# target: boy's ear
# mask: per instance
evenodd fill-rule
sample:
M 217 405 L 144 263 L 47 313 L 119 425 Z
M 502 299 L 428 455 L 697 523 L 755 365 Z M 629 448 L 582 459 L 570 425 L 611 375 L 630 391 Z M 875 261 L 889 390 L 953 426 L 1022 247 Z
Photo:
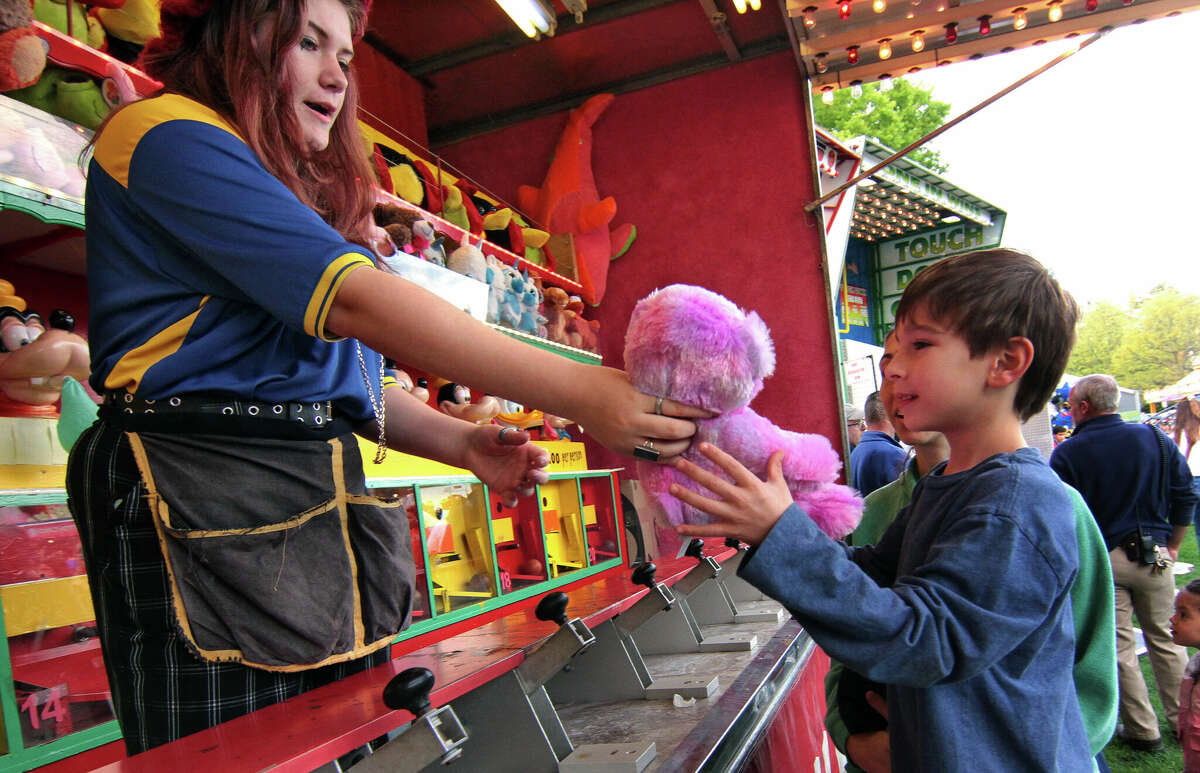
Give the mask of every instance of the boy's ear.
M 1001 388 L 1017 382 L 1031 366 L 1034 355 L 1034 346 L 1028 338 L 1022 337 L 1012 337 L 996 351 L 988 374 L 987 385 L 991 387 Z

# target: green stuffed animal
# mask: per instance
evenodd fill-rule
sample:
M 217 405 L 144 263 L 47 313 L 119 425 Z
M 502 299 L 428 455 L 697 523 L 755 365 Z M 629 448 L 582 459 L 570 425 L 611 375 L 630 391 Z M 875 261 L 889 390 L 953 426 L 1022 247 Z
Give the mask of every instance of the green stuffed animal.
M 99 20 L 87 14 L 86 5 L 78 0 L 33 0 L 33 13 L 37 20 L 98 50 L 104 47 L 105 39 L 104 29 Z M 104 5 L 110 5 L 114 2 L 121 3 L 116 0 L 110 0 Z
M 9 92 L 9 96 L 51 114 L 56 115 L 93 130 L 97 128 L 112 108 L 105 100 L 99 83 L 85 72 L 48 66 L 34 85 Z

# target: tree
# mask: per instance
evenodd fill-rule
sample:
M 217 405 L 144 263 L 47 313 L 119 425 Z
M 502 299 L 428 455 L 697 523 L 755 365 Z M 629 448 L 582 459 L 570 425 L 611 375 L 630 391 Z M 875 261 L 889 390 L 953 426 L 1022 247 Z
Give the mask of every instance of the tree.
M 863 85 L 863 95 L 857 98 L 852 97 L 850 88 L 834 91 L 834 102 L 828 105 L 819 100 L 815 103 L 814 116 L 816 124 L 826 129 L 840 139 L 846 140 L 861 135 L 871 136 L 896 150 L 901 149 L 943 125 L 951 108 L 950 104 L 936 100 L 932 97 L 932 88 L 915 85 L 902 78 L 894 78 L 890 89 L 882 90 L 877 82 Z M 935 172 L 942 173 L 948 168 L 937 152 L 926 148 L 919 148 L 908 156 Z
M 1126 309 L 1104 301 L 1084 313 L 1077 331 L 1077 341 L 1067 368 L 1069 373 L 1080 376 L 1092 373 L 1107 373 L 1113 375 L 1121 386 L 1139 390 L 1157 389 L 1175 382 L 1192 370 L 1200 353 L 1200 296 L 1185 294 L 1161 284 L 1146 296 L 1131 298 Z
M 1200 297 L 1184 294 L 1173 288 L 1159 286 L 1140 304 L 1136 314 L 1136 323 L 1125 335 L 1112 357 L 1114 374 L 1122 385 L 1141 390 L 1160 388 L 1173 383 L 1192 371 L 1200 346 Z
M 1094 373 L 1113 373 L 1113 355 L 1121 344 L 1126 331 L 1133 323 L 1130 313 L 1110 302 L 1101 302 L 1084 314 L 1077 330 L 1077 340 L 1067 367 L 1069 373 L 1081 376 Z

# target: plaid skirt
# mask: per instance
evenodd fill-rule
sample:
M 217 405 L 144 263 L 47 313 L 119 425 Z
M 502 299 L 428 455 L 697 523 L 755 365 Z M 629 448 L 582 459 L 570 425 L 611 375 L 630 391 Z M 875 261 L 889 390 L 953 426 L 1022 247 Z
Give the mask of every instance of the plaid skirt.
M 151 501 L 127 433 L 102 420 L 87 430 L 72 449 L 67 471 L 68 503 L 79 530 L 114 707 L 130 755 L 229 720 L 388 661 L 390 648 L 382 646 L 361 657 L 356 655 L 307 670 L 269 671 L 236 662 L 201 660 L 194 642 L 183 635 L 175 604 L 178 597 L 167 568 Z M 407 600 L 400 613 L 401 625 L 407 620 Z M 357 479 L 347 485 L 363 485 L 360 465 Z M 287 441 L 279 441 L 281 453 L 286 454 Z M 210 486 L 225 486 L 225 481 L 211 480 Z

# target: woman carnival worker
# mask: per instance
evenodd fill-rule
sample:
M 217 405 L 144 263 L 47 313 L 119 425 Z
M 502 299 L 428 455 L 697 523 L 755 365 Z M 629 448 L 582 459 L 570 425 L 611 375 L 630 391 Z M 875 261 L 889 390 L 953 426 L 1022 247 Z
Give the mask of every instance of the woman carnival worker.
M 99 418 L 72 449 L 68 471 L 69 504 L 79 527 L 113 701 L 130 754 L 165 743 L 387 660 L 387 643 L 408 623 L 413 565 L 404 510 L 368 495 L 354 432 L 389 447 L 467 469 L 511 504 L 546 480 L 547 454 L 518 429 L 472 424 L 439 413 L 399 388 L 382 389 L 383 356 L 576 421 L 610 449 L 670 461 L 687 447 L 699 410 L 635 391 L 622 371 L 574 362 L 498 334 L 414 284 L 375 268 L 372 176 L 357 129 L 353 47 L 366 27 L 363 0 L 162 0 L 162 37 L 147 44 L 140 64 L 164 89 L 115 112 L 96 134 L 86 202 L 92 386 L 105 397 Z

